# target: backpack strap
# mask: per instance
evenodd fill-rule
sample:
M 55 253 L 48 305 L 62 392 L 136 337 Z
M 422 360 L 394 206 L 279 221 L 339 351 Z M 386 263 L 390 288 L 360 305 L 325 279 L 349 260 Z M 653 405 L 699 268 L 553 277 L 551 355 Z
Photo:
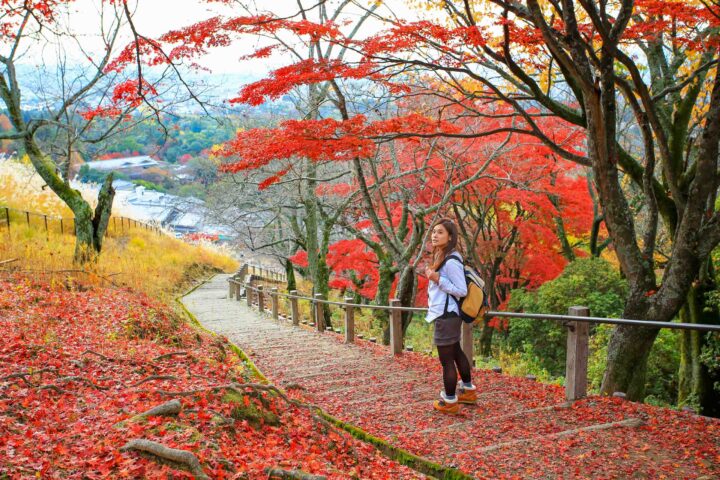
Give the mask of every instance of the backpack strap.
M 453 259 L 464 265 L 464 264 L 459 255 L 453 254 L 446 256 L 438 267 L 437 270 L 438 271 L 446 264 L 448 260 Z
M 439 271 L 449 260 L 453 259 L 457 261 L 463 266 L 464 264 L 459 255 L 452 254 L 447 256 L 446 256 L 438 267 L 436 271 Z M 443 315 L 446 315 L 448 312 L 450 294 L 446 293 L 446 300 Z M 460 304 L 458 299 L 454 296 L 452 296 L 453 299 L 460 309 Z

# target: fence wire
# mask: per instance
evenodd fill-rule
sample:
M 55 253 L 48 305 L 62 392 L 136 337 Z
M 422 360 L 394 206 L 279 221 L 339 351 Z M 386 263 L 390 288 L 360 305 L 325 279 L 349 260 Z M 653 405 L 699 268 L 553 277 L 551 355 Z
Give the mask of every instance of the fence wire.
M 40 230 L 44 230 L 48 238 L 52 235 L 67 235 L 76 236 L 75 218 L 66 218 L 0 206 L 0 229 L 6 229 L 9 238 L 13 227 L 26 226 Z M 160 235 L 166 232 L 156 224 L 143 222 L 125 217 L 112 216 L 108 222 L 107 234 L 117 235 L 133 229 L 142 229 L 156 233 Z

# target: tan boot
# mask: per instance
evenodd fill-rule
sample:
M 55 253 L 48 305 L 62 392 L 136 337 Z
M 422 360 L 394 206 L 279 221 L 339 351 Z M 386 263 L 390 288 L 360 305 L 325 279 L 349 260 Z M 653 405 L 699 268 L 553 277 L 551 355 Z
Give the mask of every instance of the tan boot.
M 458 403 L 471 404 L 476 404 L 477 400 L 477 392 L 475 388 L 471 390 L 463 387 L 459 387 L 457 391 Z
M 444 400 L 445 399 L 441 399 L 434 402 L 434 409 L 442 413 L 454 415 L 458 414 L 460 410 L 459 403 L 457 402 L 450 403 Z

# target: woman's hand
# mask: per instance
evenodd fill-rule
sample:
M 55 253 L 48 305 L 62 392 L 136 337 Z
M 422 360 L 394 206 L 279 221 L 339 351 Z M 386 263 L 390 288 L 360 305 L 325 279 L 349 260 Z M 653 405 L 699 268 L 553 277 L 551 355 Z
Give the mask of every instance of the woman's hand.
M 440 282 L 439 281 L 440 276 L 438 272 L 429 267 L 427 267 L 425 271 L 425 274 L 428 279 L 433 281 L 436 283 Z

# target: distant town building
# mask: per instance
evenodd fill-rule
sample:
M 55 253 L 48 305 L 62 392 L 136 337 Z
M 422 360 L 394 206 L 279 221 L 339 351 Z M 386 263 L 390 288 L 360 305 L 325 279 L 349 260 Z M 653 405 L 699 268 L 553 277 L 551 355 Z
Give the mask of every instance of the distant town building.
M 162 163 L 148 156 L 144 155 L 140 156 L 128 157 L 115 159 L 91 161 L 85 164 L 91 169 L 101 171 L 118 171 L 129 170 L 139 168 L 146 169 L 154 166 L 158 166 Z
M 224 240 L 230 240 L 236 236 L 228 226 L 211 221 L 211 216 L 202 200 L 195 197 L 182 197 L 165 193 L 144 187 L 124 179 L 115 179 L 112 184 L 116 193 L 114 203 L 119 209 L 119 215 L 128 217 L 139 221 L 158 224 L 175 232 L 177 236 L 195 233 L 217 235 Z M 96 164 L 122 165 L 126 163 L 132 163 L 136 169 L 143 164 L 142 160 L 127 161 L 133 159 L 147 158 L 156 165 L 165 163 L 156 161 L 148 157 L 132 157 L 128 159 L 118 159 L 94 162 L 89 162 L 90 167 Z M 97 182 L 83 183 L 77 179 L 70 184 L 99 191 L 101 185 Z
M 144 221 L 157 223 L 169 228 L 179 234 L 194 233 L 202 229 L 203 212 L 204 208 L 202 201 L 193 197 L 188 198 L 180 197 L 148 189 L 142 186 L 136 186 L 133 190 L 124 195 L 119 199 L 132 213 L 133 218 Z M 125 185 L 118 185 L 122 188 Z
M 203 201 L 194 197 L 181 197 L 164 193 L 138 186 L 123 180 L 114 180 L 113 185 L 116 191 L 115 203 L 129 216 L 134 219 L 150 223 L 156 223 L 174 231 L 177 236 L 193 233 L 216 234 L 222 234 L 226 240 L 233 236 L 231 229 L 225 226 L 210 223 L 210 217 Z
M 88 162 L 84 164 L 89 170 L 106 173 L 113 172 L 123 173 L 127 178 L 134 179 L 139 179 L 156 180 L 148 177 L 154 174 L 156 177 L 159 172 L 167 171 L 169 164 L 156 160 L 149 156 L 145 155 L 105 160 L 99 160 Z
M 115 191 L 123 191 L 134 192 L 136 185 L 132 182 L 124 180 L 114 180 L 112 184 Z

